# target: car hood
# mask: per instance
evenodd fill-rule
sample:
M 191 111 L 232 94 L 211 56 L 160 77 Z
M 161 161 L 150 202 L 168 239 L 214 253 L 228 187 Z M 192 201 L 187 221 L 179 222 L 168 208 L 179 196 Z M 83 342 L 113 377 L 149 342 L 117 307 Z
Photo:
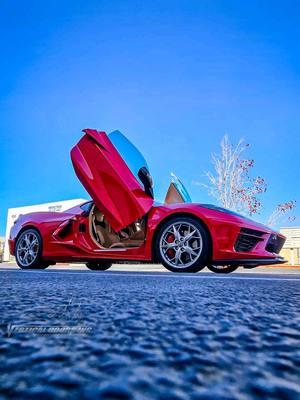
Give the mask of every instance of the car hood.
M 247 222 L 247 224 L 250 224 L 265 231 L 271 232 L 275 231 L 273 229 L 248 217 L 234 211 L 218 206 L 211 204 L 202 204 L 200 203 L 196 205 L 204 209 L 207 209 L 226 214 L 230 216 L 239 220 Z

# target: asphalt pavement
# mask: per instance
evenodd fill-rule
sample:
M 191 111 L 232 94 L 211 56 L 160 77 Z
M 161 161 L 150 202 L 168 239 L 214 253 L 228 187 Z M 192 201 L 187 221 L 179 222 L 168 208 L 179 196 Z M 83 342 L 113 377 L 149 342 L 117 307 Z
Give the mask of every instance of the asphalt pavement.
M 1 320 L 0 359 L 0 398 L 61 399 L 66 398 L 95 399 L 278 399 L 300 399 L 300 274 L 236 273 L 224 276 L 204 272 L 197 274 L 174 274 L 166 272 L 106 271 L 51 269 L 43 271 L 24 271 L 12 268 L 1 268 L 0 272 Z

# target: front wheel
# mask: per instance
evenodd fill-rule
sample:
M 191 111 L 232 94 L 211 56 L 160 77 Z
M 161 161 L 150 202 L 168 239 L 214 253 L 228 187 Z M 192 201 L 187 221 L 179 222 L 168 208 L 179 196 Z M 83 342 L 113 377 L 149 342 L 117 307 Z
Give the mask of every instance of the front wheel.
M 94 261 L 86 263 L 87 268 L 91 270 L 98 271 L 104 271 L 110 268 L 112 264 L 111 262 L 105 261 L 101 261 L 93 262 Z
M 42 261 L 42 240 L 41 236 L 37 230 L 29 228 L 23 231 L 18 238 L 16 243 L 15 250 L 15 255 L 16 261 L 19 267 L 23 269 L 43 269 L 48 268 L 49 264 Z
M 235 271 L 238 267 L 237 265 L 208 265 L 207 268 L 212 272 L 222 274 L 227 274 Z
M 178 217 L 163 223 L 155 239 L 154 248 L 157 259 L 169 270 L 173 272 L 197 272 L 204 268 L 210 258 L 211 248 L 210 238 L 206 230 L 200 222 L 195 219 L 188 217 Z

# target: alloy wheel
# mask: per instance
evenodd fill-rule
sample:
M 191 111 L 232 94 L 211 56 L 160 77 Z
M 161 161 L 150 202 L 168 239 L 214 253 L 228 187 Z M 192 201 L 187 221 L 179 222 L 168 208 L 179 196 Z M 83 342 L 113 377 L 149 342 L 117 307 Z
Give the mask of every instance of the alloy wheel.
M 227 274 L 235 271 L 240 266 L 236 265 L 232 265 L 228 264 L 230 265 L 207 265 L 207 268 L 212 272 L 222 274 Z
M 202 253 L 203 247 L 203 243 L 202 236 L 198 228 L 190 222 L 182 221 L 177 222 L 169 225 L 163 232 L 161 236 L 159 245 L 161 256 L 167 264 L 174 268 L 179 269 L 186 268 L 196 263 Z
M 20 265 L 24 267 L 28 267 L 32 265 L 36 260 L 38 256 L 40 246 L 39 241 L 37 234 L 33 230 L 28 232 L 24 232 L 21 236 L 18 241 L 16 252 L 16 256 Z

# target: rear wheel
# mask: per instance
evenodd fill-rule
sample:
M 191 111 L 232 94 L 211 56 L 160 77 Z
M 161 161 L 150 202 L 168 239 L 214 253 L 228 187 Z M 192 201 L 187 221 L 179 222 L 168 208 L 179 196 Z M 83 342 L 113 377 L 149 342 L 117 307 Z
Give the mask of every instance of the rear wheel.
M 90 262 L 86 263 L 87 268 L 91 270 L 100 271 L 104 271 L 110 268 L 112 264 L 111 262 L 106 261 L 102 260 L 104 261 Z
M 167 221 L 162 225 L 154 243 L 156 256 L 161 263 L 169 270 L 173 272 L 197 272 L 204 268 L 210 258 L 211 246 L 209 236 L 205 229 L 199 221 L 189 217 L 178 217 L 171 220 Z
M 215 273 L 223 274 L 227 274 L 235 271 L 238 267 L 237 265 L 208 265 L 207 268 L 211 271 Z
M 19 267 L 23 269 L 43 269 L 47 268 L 50 264 L 43 262 L 41 257 L 42 253 L 42 240 L 41 236 L 37 230 L 31 228 L 23 231 L 18 238 L 16 244 L 15 251 L 15 255 L 16 261 Z

